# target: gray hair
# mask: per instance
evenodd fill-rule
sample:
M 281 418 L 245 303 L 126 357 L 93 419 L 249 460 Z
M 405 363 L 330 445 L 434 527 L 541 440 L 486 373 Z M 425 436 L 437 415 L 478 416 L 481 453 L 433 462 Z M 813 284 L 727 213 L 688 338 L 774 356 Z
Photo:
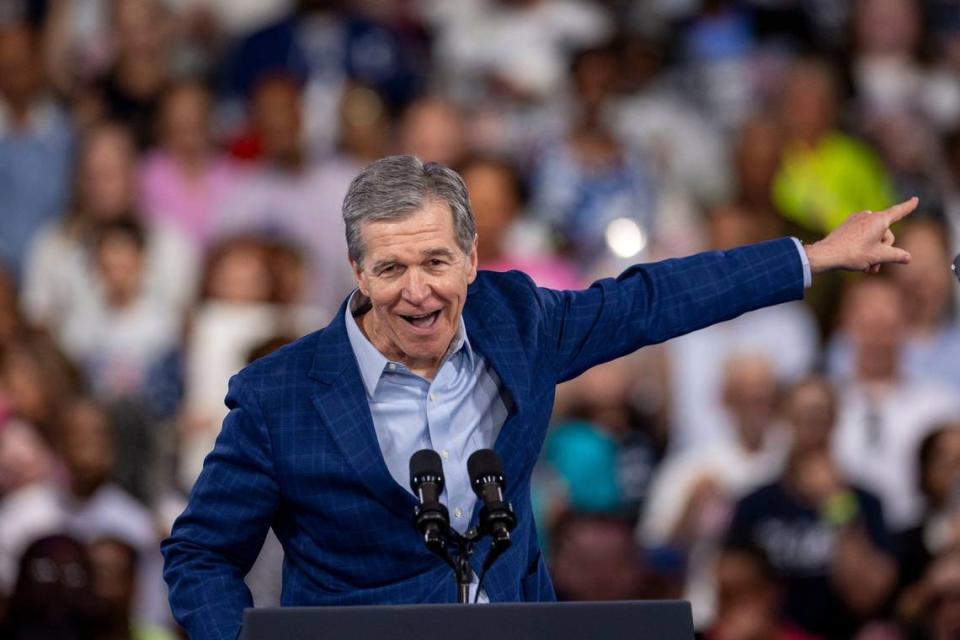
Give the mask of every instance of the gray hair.
M 365 249 L 361 233 L 363 224 L 370 222 L 403 220 L 422 209 L 430 199 L 448 204 L 452 213 L 456 242 L 466 255 L 471 252 L 476 234 L 476 227 L 465 184 L 458 173 L 443 165 L 431 162 L 425 163 L 410 154 L 382 158 L 365 167 L 352 181 L 343 202 L 342 208 L 349 258 L 362 266 Z

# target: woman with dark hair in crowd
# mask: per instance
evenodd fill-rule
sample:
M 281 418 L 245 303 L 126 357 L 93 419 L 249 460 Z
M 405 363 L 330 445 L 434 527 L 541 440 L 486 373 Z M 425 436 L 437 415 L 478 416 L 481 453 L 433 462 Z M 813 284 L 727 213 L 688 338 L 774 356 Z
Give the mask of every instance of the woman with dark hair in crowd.
M 91 591 L 92 581 L 90 560 L 83 545 L 71 537 L 64 535 L 54 535 L 36 540 L 27 548 L 21 559 L 16 586 L 8 604 L 6 615 L 0 623 L 0 637 L 10 640 L 94 640 Z

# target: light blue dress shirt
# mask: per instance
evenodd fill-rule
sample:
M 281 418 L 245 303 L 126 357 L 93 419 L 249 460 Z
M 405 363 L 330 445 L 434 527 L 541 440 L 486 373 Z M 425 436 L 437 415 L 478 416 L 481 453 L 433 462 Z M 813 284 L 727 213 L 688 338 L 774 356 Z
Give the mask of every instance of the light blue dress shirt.
M 377 438 L 386 465 L 395 481 L 409 491 L 409 460 L 416 451 L 431 448 L 440 454 L 444 468 L 445 486 L 442 498 L 449 510 L 452 527 L 463 534 L 468 528 L 477 499 L 471 487 L 467 470 L 467 459 L 475 450 L 492 447 L 508 413 L 498 376 L 485 359 L 471 348 L 462 317 L 453 341 L 432 382 L 413 373 L 402 363 L 390 361 L 374 347 L 359 328 L 352 312 L 358 292 L 354 292 L 344 312 L 347 334 L 363 380 Z

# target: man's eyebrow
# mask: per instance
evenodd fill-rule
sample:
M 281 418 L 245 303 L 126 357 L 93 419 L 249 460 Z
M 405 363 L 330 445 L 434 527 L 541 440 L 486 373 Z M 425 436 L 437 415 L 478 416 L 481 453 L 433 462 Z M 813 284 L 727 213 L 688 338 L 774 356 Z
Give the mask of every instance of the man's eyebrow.
M 389 257 L 380 260 L 376 262 L 372 265 L 371 270 L 375 272 L 392 265 L 397 263 L 397 259 L 394 257 Z
M 453 252 L 446 248 L 434 248 L 423 251 L 421 254 L 424 259 L 436 258 L 441 257 L 449 259 L 453 259 L 455 257 Z

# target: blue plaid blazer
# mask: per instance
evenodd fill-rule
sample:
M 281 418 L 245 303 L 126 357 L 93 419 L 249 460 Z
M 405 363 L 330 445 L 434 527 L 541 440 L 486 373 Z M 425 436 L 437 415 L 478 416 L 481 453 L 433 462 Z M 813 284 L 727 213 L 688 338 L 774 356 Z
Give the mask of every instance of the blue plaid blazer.
M 243 609 L 252 603 L 242 579 L 257 556 L 266 532 L 272 526 L 285 550 L 282 599 L 283 605 L 357 605 L 379 603 L 456 602 L 455 584 L 450 569 L 425 548 L 412 523 L 415 497 L 390 476 L 379 448 L 358 367 L 348 341 L 341 308 L 330 325 L 248 366 L 232 379 L 226 401 L 230 411 L 182 515 L 162 545 L 173 613 L 192 638 L 235 638 Z M 512 546 L 487 575 L 483 584 L 491 601 L 551 600 L 555 595 L 538 545 L 530 502 L 530 476 L 545 437 L 557 383 L 574 377 L 592 366 L 756 308 L 803 297 L 802 263 L 793 240 L 783 239 L 735 249 L 633 267 L 617 278 L 599 281 L 583 292 L 540 290 L 524 274 L 481 272 L 470 287 L 463 314 L 472 345 L 494 366 L 509 398 L 509 415 L 494 446 L 504 463 L 509 495 L 519 519 Z M 476 571 L 488 548 L 482 544 L 473 558 Z

